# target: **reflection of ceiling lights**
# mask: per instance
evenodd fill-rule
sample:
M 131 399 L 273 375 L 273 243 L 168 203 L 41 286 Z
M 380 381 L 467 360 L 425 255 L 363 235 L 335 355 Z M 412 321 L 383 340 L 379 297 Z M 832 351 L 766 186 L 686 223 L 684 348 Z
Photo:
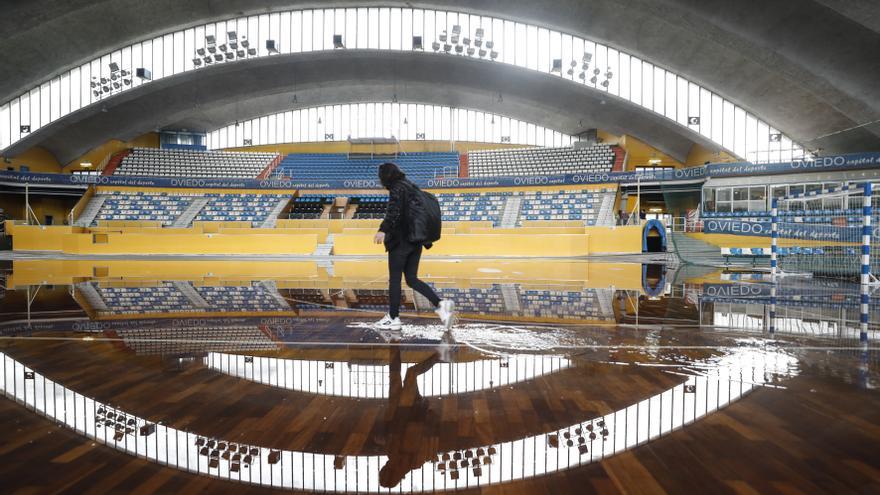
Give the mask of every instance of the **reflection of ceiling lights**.
M 659 158 L 652 158 L 648 160 L 648 162 L 649 164 L 656 165 L 661 163 L 661 159 Z

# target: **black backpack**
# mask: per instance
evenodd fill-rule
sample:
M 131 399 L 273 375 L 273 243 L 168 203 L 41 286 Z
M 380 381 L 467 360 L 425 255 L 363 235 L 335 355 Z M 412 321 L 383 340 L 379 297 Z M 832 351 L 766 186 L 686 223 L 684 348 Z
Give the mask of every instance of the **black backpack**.
M 424 191 L 413 184 L 407 192 L 407 211 L 408 241 L 413 244 L 421 244 L 427 247 L 441 238 L 442 222 L 440 205 L 436 197 L 432 194 Z

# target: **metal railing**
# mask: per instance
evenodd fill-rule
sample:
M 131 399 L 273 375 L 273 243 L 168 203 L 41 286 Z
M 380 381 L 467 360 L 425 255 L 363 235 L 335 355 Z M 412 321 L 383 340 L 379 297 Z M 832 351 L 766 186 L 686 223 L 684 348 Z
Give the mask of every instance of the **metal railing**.
M 702 221 L 698 219 L 694 219 L 686 217 L 673 217 L 671 227 L 672 232 L 702 232 Z

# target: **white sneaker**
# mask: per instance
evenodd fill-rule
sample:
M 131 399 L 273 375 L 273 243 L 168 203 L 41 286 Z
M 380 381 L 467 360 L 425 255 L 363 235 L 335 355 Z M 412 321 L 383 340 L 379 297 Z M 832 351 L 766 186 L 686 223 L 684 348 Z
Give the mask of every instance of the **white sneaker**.
M 439 317 L 444 326 L 450 330 L 454 322 L 455 311 L 454 306 L 454 302 L 451 300 L 445 299 L 440 301 L 439 305 L 435 312 Z
M 449 363 L 453 362 L 453 347 L 456 343 L 451 331 L 452 330 L 446 330 L 441 338 L 437 348 L 438 357 L 441 362 Z
M 399 318 L 391 318 L 389 314 L 385 314 L 382 319 L 375 323 L 374 327 L 378 329 L 393 330 L 399 330 L 403 327 Z

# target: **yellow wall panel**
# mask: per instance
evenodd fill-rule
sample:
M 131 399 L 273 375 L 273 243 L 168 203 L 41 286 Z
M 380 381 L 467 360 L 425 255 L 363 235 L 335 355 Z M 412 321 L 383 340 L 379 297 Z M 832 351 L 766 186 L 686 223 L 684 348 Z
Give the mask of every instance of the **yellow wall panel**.
M 534 220 L 530 221 L 521 221 L 522 227 L 578 227 L 582 228 L 585 226 L 583 221 L 577 220 Z
M 327 228 L 221 228 L 219 233 L 228 234 L 234 234 L 245 235 L 254 234 L 277 235 L 316 235 L 319 243 L 325 243 L 329 232 Z
M 677 160 L 642 141 L 630 135 L 626 135 L 622 137 L 620 144 L 627 151 L 627 169 L 632 170 L 638 166 L 645 166 L 649 165 L 649 160 L 654 159 L 658 159 L 661 161 L 656 166 L 672 166 L 679 169 L 683 164 Z
M 9 158 L 10 164 L 4 164 L 4 168 L 10 166 L 19 171 L 23 165 L 28 167 L 29 171 L 33 172 L 58 173 L 62 173 L 62 167 L 53 154 L 44 148 L 36 146 L 13 157 Z
M 85 229 L 74 227 L 46 227 L 19 225 L 9 226 L 13 239 L 13 249 L 17 251 L 58 251 L 70 254 L 265 254 L 312 254 L 317 246 L 318 234 L 291 234 L 201 234 L 189 229 L 172 229 L 189 231 L 186 233 L 161 233 L 125 232 L 83 233 Z
M 206 235 L 192 234 L 168 235 L 159 237 L 149 234 L 122 234 L 110 233 L 107 243 L 94 243 L 91 234 L 69 235 L 64 240 L 64 251 L 73 254 L 202 254 L 225 255 L 295 255 L 311 254 L 317 246 L 317 236 L 313 234 L 293 235 L 237 235 L 215 234 Z
M 65 237 L 71 235 L 75 232 L 83 232 L 84 229 L 75 227 L 65 226 L 50 226 L 22 225 L 19 224 L 13 225 L 8 220 L 7 225 L 7 232 L 12 236 L 13 246 L 13 250 L 18 251 L 22 250 L 31 251 L 62 251 Z
M 642 234 L 643 230 L 641 226 L 627 226 L 607 227 L 595 226 L 593 227 L 585 227 L 585 232 L 590 235 L 591 254 L 612 253 L 642 253 Z
M 740 161 L 737 158 L 724 151 L 715 151 L 702 146 L 698 144 L 694 144 L 691 148 L 685 162 L 685 166 L 689 167 L 702 165 L 706 162 L 717 163 Z

